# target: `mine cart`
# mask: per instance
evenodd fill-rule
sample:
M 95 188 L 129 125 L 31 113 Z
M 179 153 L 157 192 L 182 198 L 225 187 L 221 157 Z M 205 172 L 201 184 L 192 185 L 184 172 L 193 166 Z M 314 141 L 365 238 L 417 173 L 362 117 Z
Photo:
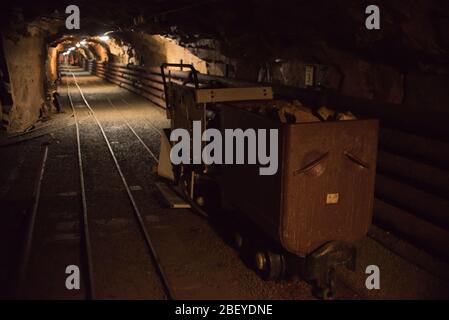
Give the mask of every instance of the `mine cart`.
M 315 292 L 324 298 L 332 295 L 335 268 L 341 265 L 351 268 L 355 267 L 356 251 L 353 244 L 366 235 L 372 219 L 378 128 L 378 121 L 371 119 L 355 119 L 337 120 L 323 121 L 299 102 L 273 99 L 272 87 L 228 87 L 216 81 L 202 81 L 193 67 L 189 65 L 164 64 L 162 68 L 167 106 L 167 115 L 171 122 L 171 129 L 184 128 L 193 134 L 193 121 L 201 121 L 203 131 L 209 128 L 216 128 L 224 137 L 227 129 L 267 129 L 277 129 L 277 171 L 271 175 L 260 175 L 260 164 L 211 164 L 197 163 L 174 165 L 170 163 L 169 152 L 174 143 L 169 141 L 170 129 L 163 135 L 159 168 L 160 175 L 171 180 L 194 209 L 210 217 L 219 216 L 220 226 L 225 225 L 235 244 L 247 261 L 264 277 L 277 279 L 298 272 L 314 285 Z M 189 72 L 178 72 L 178 67 L 188 68 Z

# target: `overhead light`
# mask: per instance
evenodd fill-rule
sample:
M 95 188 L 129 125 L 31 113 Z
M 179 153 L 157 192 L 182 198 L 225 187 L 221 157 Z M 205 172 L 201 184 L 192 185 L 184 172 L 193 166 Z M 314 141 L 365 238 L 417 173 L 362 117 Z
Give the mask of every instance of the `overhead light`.
M 86 45 L 87 43 L 87 42 L 84 38 L 81 42 L 80 40 L 80 44 L 82 45 Z
M 101 36 L 99 36 L 99 39 L 102 41 L 108 41 L 109 40 L 109 36 L 105 35 Z

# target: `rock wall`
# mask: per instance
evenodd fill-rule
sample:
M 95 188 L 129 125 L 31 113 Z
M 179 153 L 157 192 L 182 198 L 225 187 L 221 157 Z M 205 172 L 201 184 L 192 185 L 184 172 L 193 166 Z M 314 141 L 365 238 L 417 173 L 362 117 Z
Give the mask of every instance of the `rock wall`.
M 183 46 L 190 47 L 201 57 L 204 52 L 213 59 L 214 55 L 226 65 L 228 75 L 249 80 L 263 79 L 298 86 L 304 86 L 304 66 L 308 64 L 319 64 L 329 67 L 329 83 L 332 88 L 345 95 L 375 100 L 384 103 L 403 103 L 436 108 L 449 112 L 447 94 L 444 84 L 449 74 L 449 2 L 438 0 L 399 1 L 379 0 L 374 3 L 380 7 L 381 30 L 366 30 L 365 25 L 365 9 L 372 2 L 356 0 L 336 1 L 309 1 L 287 0 L 283 1 L 253 0 L 239 2 L 232 6 L 219 6 L 189 11 L 189 16 L 182 12 L 170 16 L 164 20 L 167 30 L 174 30 L 173 34 Z M 211 46 L 219 52 L 211 53 L 209 44 L 200 44 L 201 39 L 213 39 L 218 44 Z M 212 63 L 207 69 L 220 65 Z
M 285 84 L 290 86 L 305 87 L 305 69 L 307 65 L 314 65 L 325 70 L 325 75 L 320 81 L 323 86 L 339 92 L 344 95 L 389 103 L 402 103 L 404 98 L 404 75 L 401 71 L 390 66 L 373 62 L 359 58 L 351 53 L 329 49 L 327 51 L 319 52 L 309 58 L 305 57 L 291 58 L 282 59 L 277 63 L 271 63 L 268 68 L 272 82 Z
M 188 64 L 193 64 L 197 70 L 203 73 L 207 73 L 207 69 L 206 62 L 193 54 L 187 49 L 178 44 L 175 40 L 159 35 L 152 35 L 145 33 L 133 33 L 129 35 L 137 54 L 138 60 L 141 64 L 150 67 L 159 67 L 163 62 L 178 63 L 182 62 Z
M 98 43 L 93 43 L 92 42 L 91 47 L 95 52 L 97 56 L 97 59 L 102 62 L 106 62 L 110 60 L 109 59 L 110 54 L 106 48 L 105 47 L 105 46 Z
M 109 49 L 111 57 L 111 62 L 119 63 L 124 64 L 139 64 L 136 55 L 134 48 L 129 44 L 125 42 L 115 38 L 110 38 L 107 42 Z
M 47 81 L 51 83 L 55 82 L 57 78 L 57 53 L 59 49 L 58 48 L 59 46 L 55 47 L 49 47 L 47 50 L 48 52 L 46 64 L 46 73 Z
M 39 28 L 29 27 L 25 34 L 20 34 L 16 32 L 3 34 L 3 45 L 5 58 L 9 73 L 13 106 L 9 113 L 9 126 L 8 130 L 14 132 L 22 131 L 36 122 L 41 114 L 46 112 L 44 87 L 45 71 L 45 54 L 44 37 Z

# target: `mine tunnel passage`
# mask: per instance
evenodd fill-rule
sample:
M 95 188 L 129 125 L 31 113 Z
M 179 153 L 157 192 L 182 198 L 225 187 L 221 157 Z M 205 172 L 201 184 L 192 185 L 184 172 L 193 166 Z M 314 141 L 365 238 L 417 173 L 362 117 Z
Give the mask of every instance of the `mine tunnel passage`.
M 47 144 L 48 152 L 42 184 L 32 247 L 26 275 L 27 289 L 22 294 L 27 297 L 81 298 L 89 292 L 87 283 L 77 294 L 52 287 L 56 283 L 64 281 L 65 273 L 48 273 L 48 270 L 64 269 L 69 264 L 84 265 L 87 253 L 79 249 L 84 221 L 79 217 L 80 205 L 78 200 L 80 180 L 77 159 L 77 129 L 79 137 L 80 155 L 84 172 L 85 200 L 91 247 L 92 283 L 95 287 L 94 297 L 116 297 L 165 299 L 169 293 L 178 298 L 310 298 L 310 291 L 301 280 L 291 280 L 286 284 L 264 282 L 255 276 L 222 241 L 217 232 L 207 221 L 186 209 L 167 209 L 157 192 L 152 166 L 157 165 L 162 130 L 170 125 L 164 109 L 143 97 L 94 75 L 78 66 L 62 65 L 58 90 L 61 107 L 65 114 L 75 113 L 78 128 L 71 126 L 51 133 L 51 138 L 32 140 L 26 144 Z M 362 265 L 375 258 L 382 265 L 390 264 L 391 277 L 398 272 L 412 276 L 416 273 L 430 278 L 399 257 L 390 257 L 389 251 L 372 238 L 367 238 L 360 245 Z M 171 286 L 168 292 L 160 282 L 157 269 L 151 262 L 152 256 L 133 206 L 137 206 L 138 213 L 142 218 L 143 226 L 151 236 L 152 246 L 157 249 L 157 262 L 164 266 L 164 276 L 168 278 Z M 352 283 L 358 283 L 343 273 L 337 298 L 358 298 L 363 297 L 354 289 L 349 289 Z M 358 270 L 359 281 L 363 280 L 364 270 Z M 286 294 L 285 285 L 292 289 L 292 296 Z M 125 189 L 133 195 L 132 203 Z M 372 229 L 375 233 L 382 234 L 381 229 Z M 42 162 L 38 155 L 36 163 Z
M 449 191 L 447 110 L 440 106 L 429 112 L 415 106 L 446 99 L 439 89 L 446 79 L 442 64 L 424 65 L 426 72 L 437 69 L 436 75 L 428 78 L 410 66 L 412 59 L 382 61 L 367 53 L 371 47 L 355 49 L 346 43 L 334 44 L 320 23 L 316 28 L 317 37 L 327 43 L 321 47 L 298 34 L 301 43 L 294 44 L 294 31 L 267 30 L 259 20 L 261 12 L 256 12 L 253 21 L 261 30 L 257 38 L 253 29 L 246 36 L 235 30 L 235 21 L 221 21 L 221 30 L 209 32 L 213 24 L 204 20 L 197 26 L 186 23 L 181 14 L 172 13 L 145 20 L 141 15 L 134 17 L 133 27 L 118 27 L 119 22 L 113 21 L 110 31 L 95 23 L 78 32 L 69 32 L 56 20 L 38 16 L 23 34 L 13 28 L 3 31 L 0 50 L 2 123 L 1 150 L 2 212 L 0 230 L 0 284 L 0 296 L 36 299 L 48 298 L 227 299 L 310 299 L 315 297 L 314 284 L 288 272 L 277 243 L 266 250 L 245 246 L 247 238 L 259 238 L 259 233 L 246 235 L 231 228 L 241 220 L 216 221 L 200 208 L 205 197 L 197 197 L 192 204 L 176 197 L 168 207 L 161 157 L 167 153 L 166 130 L 180 124 L 171 118 L 169 102 L 190 107 L 199 114 L 195 100 L 204 99 L 204 117 L 214 125 L 214 111 L 240 104 L 238 97 L 245 96 L 244 113 L 236 113 L 235 124 L 255 123 L 252 115 L 272 117 L 274 106 L 287 106 L 285 114 L 276 113 L 284 125 L 304 118 L 323 127 L 308 138 L 317 145 L 339 138 L 333 126 L 346 126 L 340 117 L 358 121 L 380 119 L 378 149 L 371 135 L 372 148 L 377 150 L 377 163 L 361 151 L 366 150 L 346 130 L 345 135 L 352 145 L 338 157 L 313 146 L 300 166 L 294 168 L 294 176 L 320 177 L 327 168 L 339 161 L 353 172 L 372 172 L 373 199 L 359 202 L 365 183 L 351 195 L 361 192 L 348 207 L 369 203 L 374 211 L 365 235 L 353 243 L 358 253 L 354 272 L 340 265 L 335 270 L 336 299 L 395 298 L 448 298 Z M 229 174 L 227 187 L 241 204 L 255 195 L 258 201 L 249 205 L 248 215 L 276 230 L 278 221 L 262 217 L 263 206 L 275 198 L 276 180 L 255 186 L 239 180 Z M 66 290 L 67 266 L 79 266 L 82 277 L 80 290 Z M 366 290 L 368 266 L 379 266 L 381 273 L 381 290 Z M 326 210 L 332 211 L 346 197 L 337 190 L 325 190 Z M 264 281 L 258 275 L 267 276 L 267 270 L 287 276 L 282 281 Z M 422 86 L 429 78 L 432 94 L 420 94 L 415 89 Z M 402 55 L 415 57 L 417 48 L 398 48 Z M 320 108 L 332 113 L 329 119 L 316 121 Z M 357 132 L 362 138 L 373 132 L 368 124 Z M 160 66 L 165 63 L 178 64 L 167 69 L 165 84 Z M 301 158 L 300 138 L 290 155 Z M 245 19 L 254 8 L 239 8 Z M 354 175 L 337 186 L 359 180 Z M 311 238 L 326 232 L 324 228 L 311 233 Z M 293 185 L 293 193 L 308 192 Z M 357 214 L 346 225 L 357 224 Z M 192 180 L 180 180 L 185 188 Z M 290 10 L 292 15 L 301 14 L 301 10 Z M 50 22 L 50 33 L 44 33 Z M 201 15 L 199 9 L 191 15 Z

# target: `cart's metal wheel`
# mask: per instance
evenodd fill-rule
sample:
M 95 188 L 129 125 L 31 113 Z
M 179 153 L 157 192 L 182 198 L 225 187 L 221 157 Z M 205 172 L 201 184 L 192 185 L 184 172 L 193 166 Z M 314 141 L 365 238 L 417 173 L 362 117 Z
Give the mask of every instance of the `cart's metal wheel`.
M 196 197 L 196 203 L 201 207 L 203 207 L 205 204 L 205 200 L 203 196 L 200 196 Z
M 313 293 L 317 298 L 325 300 L 332 300 L 333 298 L 333 291 L 328 287 L 317 287 L 313 289 Z
M 258 273 L 263 279 L 268 280 L 278 280 L 283 278 L 285 274 L 285 270 L 286 268 L 284 255 L 270 251 L 257 251 L 254 255 L 254 260 L 256 269 Z
M 334 268 L 330 268 L 327 273 L 326 282 L 324 283 L 315 283 L 313 287 L 313 294 L 317 297 L 324 300 L 330 300 L 334 299 L 335 292 L 336 278 L 335 270 Z
M 192 200 L 194 200 L 190 198 L 189 186 L 190 188 L 191 179 L 190 174 L 187 174 L 186 172 L 186 168 L 183 168 L 179 177 L 178 184 L 184 196 L 188 199 Z
M 266 252 L 264 252 L 259 251 L 255 253 L 255 265 L 258 271 L 260 272 L 264 272 L 269 268 L 265 253 Z

